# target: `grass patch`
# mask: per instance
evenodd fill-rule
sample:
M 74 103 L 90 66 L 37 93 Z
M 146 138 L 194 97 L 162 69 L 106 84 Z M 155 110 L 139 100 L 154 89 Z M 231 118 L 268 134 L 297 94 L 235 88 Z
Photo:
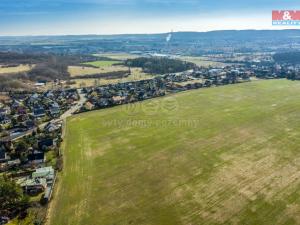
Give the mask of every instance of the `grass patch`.
M 47 166 L 53 166 L 51 167 L 55 168 L 57 160 L 57 158 L 56 154 L 54 150 L 50 150 L 52 151 L 48 151 L 46 154 L 46 162 Z

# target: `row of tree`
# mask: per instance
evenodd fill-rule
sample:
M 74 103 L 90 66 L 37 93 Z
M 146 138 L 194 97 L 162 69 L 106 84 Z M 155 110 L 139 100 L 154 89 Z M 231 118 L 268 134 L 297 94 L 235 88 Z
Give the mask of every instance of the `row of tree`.
M 167 57 L 142 57 L 138 58 L 125 60 L 124 64 L 129 67 L 138 67 L 142 68 L 144 72 L 154 74 L 164 74 L 181 72 L 196 68 L 197 66 L 194 64 L 189 62 L 185 62 L 180 60 L 167 58 Z

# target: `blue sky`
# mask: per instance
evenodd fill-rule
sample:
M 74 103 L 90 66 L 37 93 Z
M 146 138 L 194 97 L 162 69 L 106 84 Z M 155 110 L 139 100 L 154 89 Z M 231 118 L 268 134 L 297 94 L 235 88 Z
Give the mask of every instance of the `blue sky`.
M 242 0 L 0 0 L 0 35 L 35 35 L 58 34 L 107 34 L 130 33 L 152 33 L 167 32 L 171 30 L 178 31 L 202 31 L 226 29 L 272 29 L 271 22 L 271 11 L 274 9 L 287 9 L 300 10 L 300 0 Z

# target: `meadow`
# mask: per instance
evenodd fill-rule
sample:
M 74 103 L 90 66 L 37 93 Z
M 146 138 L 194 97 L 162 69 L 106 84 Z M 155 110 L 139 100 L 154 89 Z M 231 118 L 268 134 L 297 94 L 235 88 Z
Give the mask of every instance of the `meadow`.
M 151 100 L 77 115 L 68 119 L 64 144 L 64 169 L 59 178 L 58 190 L 54 197 L 49 224 L 56 225 L 169 225 L 232 224 L 249 225 L 300 224 L 300 100 L 300 82 L 281 80 L 267 80 L 214 88 L 194 90 Z

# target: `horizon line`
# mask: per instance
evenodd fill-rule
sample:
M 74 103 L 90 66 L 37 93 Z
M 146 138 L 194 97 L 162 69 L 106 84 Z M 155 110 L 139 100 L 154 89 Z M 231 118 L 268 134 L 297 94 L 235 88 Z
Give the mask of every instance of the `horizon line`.
M 0 35 L 1 38 L 6 37 L 47 37 L 72 36 L 116 36 L 135 35 L 157 35 L 161 34 L 178 33 L 206 33 L 215 32 L 234 31 L 294 31 L 299 30 L 300 32 L 300 29 L 294 28 L 295 29 L 289 28 L 284 28 L 282 29 L 229 29 L 225 30 L 221 29 L 202 31 L 176 31 L 164 32 L 138 33 L 120 33 L 112 34 L 114 33 L 102 34 L 90 34 L 86 33 L 80 34 L 81 33 L 75 34 L 42 34 L 14 35 Z

